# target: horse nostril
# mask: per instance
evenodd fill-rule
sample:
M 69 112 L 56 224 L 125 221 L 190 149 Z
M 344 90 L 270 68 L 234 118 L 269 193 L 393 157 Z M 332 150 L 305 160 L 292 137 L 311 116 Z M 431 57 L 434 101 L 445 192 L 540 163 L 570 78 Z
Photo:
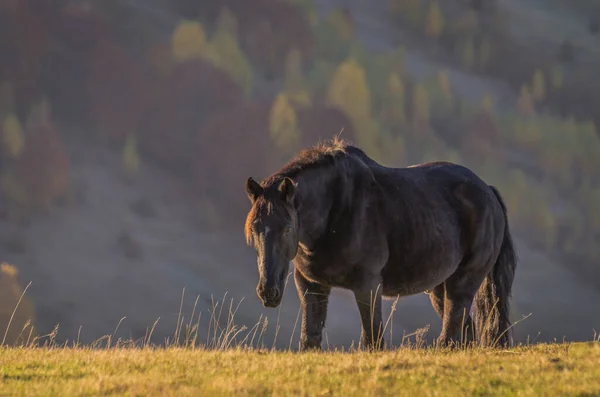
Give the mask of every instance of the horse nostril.
M 274 288 L 273 290 L 272 288 L 270 295 L 271 300 L 275 301 L 279 299 L 280 297 L 280 292 L 279 288 Z

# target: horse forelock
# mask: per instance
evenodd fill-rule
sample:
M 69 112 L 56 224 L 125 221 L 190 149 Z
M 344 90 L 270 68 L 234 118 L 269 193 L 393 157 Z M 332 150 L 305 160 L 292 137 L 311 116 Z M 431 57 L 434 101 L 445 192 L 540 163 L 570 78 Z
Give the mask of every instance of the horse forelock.
M 247 244 L 250 245 L 254 244 L 253 237 L 253 233 L 252 228 L 254 223 L 258 221 L 263 221 L 268 217 L 275 216 L 281 218 L 285 218 L 288 213 L 288 210 L 285 204 L 276 202 L 274 199 L 269 199 L 269 197 L 261 196 L 256 200 L 248 214 L 245 224 L 244 231 Z M 265 196 L 269 196 L 268 192 Z

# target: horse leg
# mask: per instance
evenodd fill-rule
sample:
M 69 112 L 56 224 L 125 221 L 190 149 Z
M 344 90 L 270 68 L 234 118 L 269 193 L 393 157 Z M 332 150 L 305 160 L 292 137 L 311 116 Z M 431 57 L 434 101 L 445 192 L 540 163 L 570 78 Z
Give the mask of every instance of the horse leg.
M 443 321 L 444 317 L 445 288 L 444 284 L 440 284 L 432 290 L 429 294 L 430 299 L 433 307 L 436 312 Z M 467 313 L 463 326 L 463 333 L 462 335 L 466 337 L 467 342 L 471 342 L 474 338 L 474 323 L 469 313 Z
M 368 287 L 361 288 L 354 291 L 355 297 L 360 314 L 362 326 L 361 329 L 361 342 L 362 346 L 370 350 L 379 350 L 383 349 L 384 343 L 382 315 L 382 288 L 381 281 L 377 283 L 367 283 Z
M 444 284 L 440 284 L 432 290 L 429 294 L 430 299 L 433 307 L 436 312 L 443 321 L 444 314 L 444 297 L 445 293 Z
M 302 318 L 300 342 L 300 350 L 304 351 L 312 349 L 321 349 L 322 333 L 326 321 L 328 302 L 331 289 L 332 288 L 308 281 L 302 274 L 295 270 L 294 278 L 302 309 Z
M 484 259 L 481 255 L 476 255 L 470 260 L 460 265 L 456 272 L 444 282 L 445 292 L 442 331 L 438 339 L 438 344 L 442 346 L 454 346 L 460 343 L 461 341 L 468 342 L 473 340 L 473 322 L 469 313 L 475 296 L 481 284 L 490 270 L 493 264 L 488 258 Z M 467 332 L 470 328 L 471 332 Z

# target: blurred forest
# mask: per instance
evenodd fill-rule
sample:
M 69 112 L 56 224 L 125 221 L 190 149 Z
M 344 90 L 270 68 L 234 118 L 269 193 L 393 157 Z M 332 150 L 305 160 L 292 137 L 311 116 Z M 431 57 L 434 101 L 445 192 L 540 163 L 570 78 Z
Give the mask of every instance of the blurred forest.
M 266 177 L 301 148 L 340 133 L 385 165 L 400 166 L 435 160 L 448 160 L 467 165 L 500 189 L 506 201 L 513 230 L 529 246 L 557 258 L 584 281 L 600 286 L 600 130 L 600 80 L 597 76 L 600 60 L 600 5 L 594 1 L 548 1 L 548 7 L 568 7 L 587 18 L 576 33 L 561 33 L 549 23 L 536 30 L 514 16 L 520 14 L 499 0 L 385 0 L 385 25 L 395 30 L 385 39 L 392 44 L 383 50 L 371 48 L 357 29 L 361 8 L 340 3 L 324 12 L 319 0 L 215 0 L 134 1 L 5 0 L 0 3 L 0 206 L 2 221 L 10 226 L 1 244 L 5 252 L 25 252 L 31 243 L 18 232 L 57 210 L 73 207 L 85 192 L 81 184 L 72 182 L 72 174 L 88 148 L 103 147 L 119 155 L 123 186 L 135 185 L 145 167 L 159 167 L 187 187 L 207 230 L 231 230 L 239 235 L 248 204 L 242 188 L 247 176 Z M 19 296 L 24 286 L 14 276 L 27 262 L 0 268 L 1 293 Z M 493 88 L 476 95 L 456 78 L 456 73 L 498 81 L 510 95 Z M 129 258 L 140 256 L 134 238 L 125 231 L 117 236 Z M 408 68 L 414 47 L 437 68 Z M 141 199 L 135 210 L 143 215 L 152 212 L 151 202 Z M 0 301 L 12 309 L 14 298 Z

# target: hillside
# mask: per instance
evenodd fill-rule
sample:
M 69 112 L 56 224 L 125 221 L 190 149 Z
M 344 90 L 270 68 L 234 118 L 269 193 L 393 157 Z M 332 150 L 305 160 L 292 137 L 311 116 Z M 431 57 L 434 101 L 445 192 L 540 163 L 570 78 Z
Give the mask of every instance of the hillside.
M 308 354 L 299 355 L 282 352 L 273 353 L 257 351 L 209 351 L 172 349 L 160 350 L 114 350 L 62 349 L 0 350 L 0 381 L 2 392 L 14 396 L 65 396 L 82 395 L 93 396 L 132 395 L 159 396 L 166 395 L 189 396 L 205 395 L 216 396 L 398 396 L 456 396 L 475 395 L 496 396 L 515 395 L 530 396 L 551 395 L 590 396 L 600 394 L 600 370 L 597 365 L 600 355 L 600 345 L 596 343 L 548 345 L 493 352 L 482 351 L 436 352 L 405 349 L 379 354 L 346 353 Z
M 210 313 L 214 303 L 226 304 L 221 320 L 226 321 L 228 304 L 240 305 L 235 317 L 235 324 L 252 328 L 263 315 L 268 319 L 267 340 L 281 348 L 288 347 L 296 325 L 295 336 L 297 340 L 300 325 L 295 322 L 300 307 L 291 277 L 281 309 L 264 309 L 256 295 L 255 288 L 257 280 L 254 252 L 245 246 L 241 227 L 235 225 L 222 231 L 212 230 L 209 218 L 190 197 L 187 188 L 156 166 L 146 165 L 135 184 L 124 184 L 120 171 L 120 157 L 107 149 L 88 147 L 78 143 L 69 148 L 77 160 L 73 182 L 80 194 L 78 200 L 43 217 L 23 228 L 20 237 L 27 248 L 25 253 L 7 253 L 7 260 L 12 263 L 28 263 L 20 271 L 21 284 L 32 283 L 27 295 L 36 303 L 36 319 L 42 333 L 50 332 L 57 323 L 60 327 L 57 340 L 78 339 L 84 344 L 113 332 L 122 317 L 126 317 L 119 327 L 118 337 L 138 339 L 142 337 L 159 317 L 152 341 L 159 342 L 174 335 L 184 287 L 184 304 L 181 315 L 188 321 L 195 301 L 199 296 L 196 312 L 201 312 L 200 339 L 204 340 L 209 327 Z M 520 239 L 518 246 L 521 264 L 515 283 L 513 318 L 517 320 L 527 315 L 533 315 L 514 328 L 518 340 L 551 341 L 555 339 L 588 340 L 599 327 L 596 306 L 577 303 L 600 301 L 600 292 L 583 284 L 552 258 L 530 249 Z M 400 300 L 393 321 L 393 345 L 401 344 L 403 336 L 431 324 L 429 338 L 436 337 L 441 323 L 424 293 Z M 326 331 L 331 346 L 348 346 L 360 336 L 360 321 L 352 293 L 336 290 L 331 301 Z M 127 247 L 134 247 L 140 254 L 132 259 L 127 256 Z M 388 316 L 392 302 L 386 301 L 384 316 Z M 278 317 L 280 330 L 275 340 L 275 328 Z M 131 236 L 132 243 L 124 243 L 123 235 Z M 0 229 L 4 233 L 10 232 L 5 223 Z M 85 157 L 76 156 L 82 152 L 88 153 Z
M 518 341 L 589 340 L 600 327 L 595 302 L 600 301 L 599 269 L 600 203 L 600 146 L 595 83 L 593 37 L 558 12 L 536 12 L 535 2 L 498 1 L 506 17 L 489 31 L 480 22 L 498 15 L 476 14 L 461 2 L 410 1 L 415 10 L 394 8 L 395 1 L 257 0 L 257 13 L 235 0 L 217 0 L 201 4 L 193 0 L 109 1 L 93 5 L 56 1 L 41 9 L 31 0 L 0 5 L 0 54 L 0 110 L 0 261 L 14 265 L 0 279 L 9 298 L 0 302 L 2 330 L 22 289 L 31 281 L 27 295 L 36 311 L 31 313 L 40 334 L 48 334 L 59 324 L 58 340 L 90 342 L 117 329 L 117 336 L 138 339 L 158 320 L 152 339 L 158 343 L 173 335 L 179 315 L 189 320 L 197 297 L 196 313 L 202 312 L 200 332 L 207 332 L 214 300 L 240 305 L 234 321 L 249 328 L 268 317 L 267 340 L 284 349 L 297 334 L 298 301 L 291 281 L 280 310 L 263 309 L 255 295 L 257 276 L 254 253 L 243 243 L 242 226 L 248 204 L 242 184 L 247 176 L 263 177 L 279 168 L 295 151 L 340 132 L 384 164 L 399 166 L 430 160 L 452 160 L 466 165 L 499 187 L 508 204 L 520 258 L 514 289 L 513 321 L 532 315 L 514 327 Z M 440 323 L 424 293 L 399 301 L 393 322 L 393 345 L 430 323 L 429 339 L 437 336 Z M 330 346 L 348 346 L 359 336 L 359 318 L 351 293 L 334 291 L 326 330 Z M 576 51 L 580 60 L 567 65 L 545 57 L 557 51 L 563 31 L 578 32 Z M 562 24 L 536 53 L 541 35 L 536 21 Z M 393 304 L 387 301 L 385 317 Z M 15 333 L 23 324 L 12 324 Z

